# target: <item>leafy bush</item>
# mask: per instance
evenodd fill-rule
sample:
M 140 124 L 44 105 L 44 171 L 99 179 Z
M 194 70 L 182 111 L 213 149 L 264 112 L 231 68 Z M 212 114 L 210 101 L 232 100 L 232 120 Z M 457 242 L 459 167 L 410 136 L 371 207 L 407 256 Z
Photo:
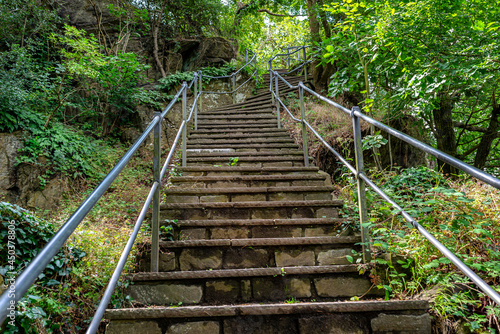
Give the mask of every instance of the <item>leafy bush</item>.
M 159 79 L 159 84 L 156 88 L 162 91 L 168 92 L 185 81 L 189 83 L 193 80 L 195 72 L 189 71 L 187 72 L 178 72 L 174 74 L 169 75 L 164 78 Z M 235 71 L 236 67 L 232 64 L 225 64 L 219 68 L 211 67 L 202 68 L 201 70 L 203 75 L 203 83 L 209 83 L 212 79 L 205 76 L 211 76 L 215 77 L 228 75 Z
M 103 165 L 107 165 L 108 159 L 106 147 L 102 141 L 92 139 L 59 123 L 53 123 L 47 128 L 40 125 L 31 128 L 31 134 L 27 135 L 24 147 L 20 150 L 23 154 L 18 158 L 18 163 L 40 164 L 40 157 L 44 158 L 43 165 L 45 172 L 40 178 L 42 188 L 51 176 L 57 173 L 61 173 L 72 178 L 87 177 L 92 181 L 96 181 L 103 175 L 99 173 Z
M 500 192 L 484 187 L 479 181 L 448 181 L 439 173 L 423 167 L 402 170 L 399 174 L 389 173 L 382 175 L 382 189 L 416 219 L 420 224 L 471 268 L 491 286 L 497 286 L 500 282 L 500 252 L 498 248 L 500 229 L 497 222 L 499 217 L 495 204 Z M 498 321 L 500 314 L 492 301 L 482 293 L 445 257 L 418 232 L 405 222 L 396 210 L 369 191 L 367 195 L 372 198 L 371 223 L 375 254 L 390 253 L 394 262 L 386 257 L 378 257 L 374 262 L 387 266 L 386 270 L 377 273 L 382 277 L 377 281 L 380 288 L 385 288 L 387 297 L 405 298 L 433 288 L 438 289 L 432 308 L 438 322 L 447 323 L 451 326 L 461 318 L 471 330 L 482 333 L 500 331 Z
M 27 333 L 37 333 L 34 324 L 56 330 L 61 326 L 51 323 L 51 314 L 45 311 L 60 313 L 65 306 L 57 304 L 43 292 L 52 288 L 64 285 L 73 271 L 77 262 L 85 256 L 85 252 L 65 245 L 38 277 L 37 286 L 32 287 L 24 298 L 20 301 L 15 321 L 16 326 L 6 326 L 6 333 L 19 333 L 21 328 Z M 1 239 L 5 241 L 9 240 L 11 243 L 4 242 L 0 244 L 0 257 L 8 260 L 9 252 L 8 245 L 13 245 L 15 249 L 15 258 L 12 262 L 6 263 L 0 267 L 0 274 L 6 278 L 13 273 L 20 274 L 55 233 L 54 225 L 35 216 L 18 206 L 0 201 L 0 219 L 2 228 L 0 232 Z M 9 228 L 10 224 L 14 225 L 15 237 L 13 241 L 9 237 Z

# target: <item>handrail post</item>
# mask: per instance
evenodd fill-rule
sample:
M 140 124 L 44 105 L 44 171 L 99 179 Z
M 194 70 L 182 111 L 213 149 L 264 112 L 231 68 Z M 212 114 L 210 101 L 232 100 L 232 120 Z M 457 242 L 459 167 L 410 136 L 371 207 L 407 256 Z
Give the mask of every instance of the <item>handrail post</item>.
M 232 85 L 232 96 L 233 104 L 237 103 L 236 102 L 236 90 L 235 92 L 236 84 L 236 75 L 233 74 L 231 77 Z
M 287 71 L 291 70 L 290 69 L 290 57 L 291 59 L 290 55 L 290 51 L 291 50 L 287 49 L 287 58 L 288 56 L 287 63 Z
M 153 204 L 152 223 L 151 227 L 152 231 L 151 252 L 151 272 L 159 272 L 159 232 L 160 210 L 160 186 L 158 186 L 154 193 L 153 198 Z M 161 135 L 161 120 L 154 126 L 154 149 L 153 172 L 154 180 L 161 185 L 160 175 Z M 155 112 L 154 117 L 161 117 L 161 112 Z
M 254 54 L 254 73 L 257 69 L 257 56 L 258 55 Z M 258 79 L 258 73 L 256 73 L 255 76 L 255 83 L 257 87 Z
M 303 83 L 299 81 L 299 92 L 300 106 L 301 112 L 302 134 L 303 144 L 304 162 L 304 166 L 307 167 L 309 166 L 308 148 L 307 137 L 307 130 L 305 120 L 305 110 L 304 97 L 303 86 L 302 88 Z
M 357 173 L 356 177 L 357 181 L 358 201 L 361 235 L 363 259 L 364 264 L 371 261 L 370 246 L 369 247 L 370 237 L 370 231 L 368 226 L 365 225 L 370 221 L 368 219 L 366 203 L 365 182 L 359 175 L 364 173 L 363 152 L 362 143 L 360 121 L 359 117 L 355 115 L 356 111 L 360 112 L 359 107 L 355 106 L 351 110 L 351 115 L 353 123 L 353 127 L 354 139 L 356 166 Z
M 197 112 L 198 110 L 197 105 L 195 101 L 198 94 L 198 77 L 199 73 L 198 71 L 195 75 L 193 86 L 194 86 L 194 120 L 194 129 L 197 130 Z
M 271 98 L 273 105 L 275 102 L 275 100 L 273 92 L 273 82 L 274 72 L 270 66 L 269 74 L 270 80 L 270 86 Z
M 304 77 L 305 77 L 304 81 L 307 81 L 307 66 L 306 62 L 307 64 L 306 55 L 306 49 L 304 46 L 302 50 L 303 50 L 304 66 L 304 73 L 305 73 Z
M 187 119 L 187 103 L 186 98 L 187 84 L 184 80 L 183 84 L 182 101 L 182 117 L 184 124 L 184 129 L 183 127 L 182 134 L 182 167 L 186 167 L 187 157 L 187 151 L 186 153 L 187 145 L 187 124 L 185 124 L 185 122 Z
M 246 52 L 245 57 L 245 64 L 248 63 L 248 49 L 245 49 Z
M 278 78 L 276 77 L 275 81 L 275 85 L 276 103 L 277 123 L 277 125 L 279 129 L 281 128 L 280 111 L 280 99 L 278 83 Z
M 199 101 L 199 111 L 201 114 L 202 110 L 202 92 L 203 94 L 202 87 L 202 79 L 203 75 L 201 71 L 200 70 L 199 83 L 199 90 L 200 94 Z

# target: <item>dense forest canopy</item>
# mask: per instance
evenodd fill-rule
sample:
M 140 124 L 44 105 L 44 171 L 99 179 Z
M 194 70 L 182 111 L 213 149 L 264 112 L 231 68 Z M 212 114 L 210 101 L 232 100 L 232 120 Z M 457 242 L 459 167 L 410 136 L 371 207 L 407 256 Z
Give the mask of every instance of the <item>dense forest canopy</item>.
M 368 112 L 388 121 L 406 114 L 415 116 L 431 143 L 447 153 L 494 172 L 500 165 L 498 88 L 500 61 L 498 48 L 500 5 L 499 1 L 465 0 L 386 1 L 260 0 L 246 2 L 209 0 L 154 0 L 136 1 L 118 0 L 99 4 L 92 0 L 88 2 L 98 12 L 107 11 L 113 19 L 114 33 L 112 37 L 109 23 L 97 21 L 93 36 L 64 25 L 65 18 L 60 14 L 64 1 L 16 0 L 1 2 L 0 14 L 1 82 L 0 98 L 1 104 L 0 129 L 7 132 L 22 128 L 37 129 L 36 123 L 46 129 L 51 121 L 85 120 L 88 128 L 99 129 L 96 135 L 102 137 L 112 132 L 117 123 L 133 118 L 134 106 L 138 103 L 150 103 L 157 97 L 150 91 L 140 89 L 140 61 L 133 53 L 126 53 L 126 42 L 135 36 L 143 38 L 155 60 L 153 67 L 166 76 L 162 63 L 165 50 L 175 51 L 181 40 L 195 37 L 220 36 L 237 40 L 241 51 L 247 48 L 255 51 L 259 57 L 263 72 L 265 60 L 291 45 L 309 45 L 316 90 L 341 99 L 350 104 L 359 104 Z M 456 172 L 451 167 L 440 165 L 445 173 Z

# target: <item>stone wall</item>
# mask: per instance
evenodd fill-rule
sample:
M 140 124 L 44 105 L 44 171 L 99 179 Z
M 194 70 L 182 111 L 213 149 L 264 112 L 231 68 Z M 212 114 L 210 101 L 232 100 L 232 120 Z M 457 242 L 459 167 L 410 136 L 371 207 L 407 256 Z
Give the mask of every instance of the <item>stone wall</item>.
M 119 40 L 124 41 L 115 46 L 121 51 L 132 52 L 141 57 L 142 62 L 152 66 L 147 72 L 147 77 L 152 80 L 157 80 L 161 78 L 160 71 L 153 56 L 153 43 L 151 35 L 139 37 L 132 35 L 128 38 L 123 38 L 118 28 L 120 21 L 110 13 L 107 7 L 111 4 L 118 6 L 119 2 L 111 0 L 66 0 L 61 2 L 58 13 L 71 25 L 84 30 L 97 37 L 105 34 L 107 46 L 111 46 Z M 160 61 L 167 74 L 179 71 L 193 71 L 205 66 L 219 66 L 236 58 L 238 51 L 238 42 L 233 39 L 229 40 L 221 37 L 202 37 L 183 39 L 165 39 L 160 37 L 158 43 Z M 96 14 L 100 16 L 101 27 L 99 28 Z

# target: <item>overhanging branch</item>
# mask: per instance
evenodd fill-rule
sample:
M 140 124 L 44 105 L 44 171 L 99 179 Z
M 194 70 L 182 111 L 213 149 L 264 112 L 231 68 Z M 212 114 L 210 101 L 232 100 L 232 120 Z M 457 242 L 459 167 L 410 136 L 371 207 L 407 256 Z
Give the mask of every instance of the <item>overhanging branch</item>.
M 284 14 L 280 14 L 274 13 L 266 9 L 260 9 L 256 11 L 259 12 L 264 12 L 270 15 L 278 17 L 295 17 L 298 15 Z

